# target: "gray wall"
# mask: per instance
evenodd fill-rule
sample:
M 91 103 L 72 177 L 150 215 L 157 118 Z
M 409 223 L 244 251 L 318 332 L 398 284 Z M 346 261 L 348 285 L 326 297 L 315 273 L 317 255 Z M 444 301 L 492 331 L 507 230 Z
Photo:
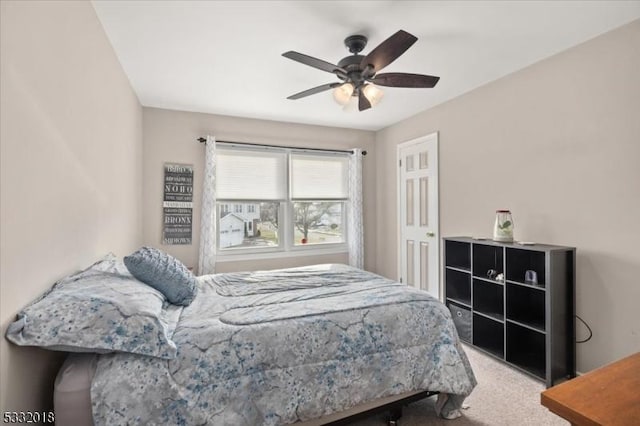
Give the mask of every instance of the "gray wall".
M 376 174 L 375 133 L 366 131 L 298 124 L 198 113 L 167 110 L 145 107 L 143 111 L 144 159 L 144 219 L 143 227 L 145 244 L 163 249 L 180 259 L 189 266 L 197 266 L 202 185 L 204 166 L 204 145 L 197 142 L 197 138 L 208 134 L 222 140 L 291 146 L 337 149 L 363 148 L 369 152 L 363 159 L 363 182 L 365 266 L 370 269 L 375 269 L 376 234 L 375 230 L 376 216 L 375 208 L 376 184 Z M 162 245 L 163 166 L 165 162 L 194 164 L 193 245 Z M 347 263 L 349 258 L 344 254 L 307 257 L 293 257 L 255 261 L 229 262 L 217 262 L 216 272 L 289 267 L 313 263 L 336 262 Z
M 396 251 L 396 147 L 398 143 L 437 131 L 440 137 L 440 236 L 470 235 L 491 237 L 495 210 L 508 207 L 513 213 L 516 239 L 577 247 L 577 313 L 592 326 L 594 337 L 587 344 L 578 344 L 578 371 L 587 371 L 640 350 L 640 323 L 637 304 L 640 299 L 640 256 L 637 244 L 640 232 L 640 22 L 636 21 L 378 132 L 376 136 L 377 158 L 377 229 L 378 239 L 376 265 L 380 273 L 392 277 L 397 275 L 396 257 L 387 255 Z M 578 337 L 586 337 L 586 330 L 578 323 Z
M 0 286 L 2 337 L 18 310 L 40 295 L 58 279 L 90 264 L 110 251 L 122 255 L 136 248 L 142 241 L 142 109 L 121 68 L 90 3 L 82 1 L 57 2 L 3 1 L 1 5 L 0 86 L 1 193 L 0 208 L 2 230 L 0 234 Z M 0 404 L 2 411 L 37 410 L 51 407 L 53 379 L 61 358 L 59 354 L 38 349 L 17 347 L 0 338 Z

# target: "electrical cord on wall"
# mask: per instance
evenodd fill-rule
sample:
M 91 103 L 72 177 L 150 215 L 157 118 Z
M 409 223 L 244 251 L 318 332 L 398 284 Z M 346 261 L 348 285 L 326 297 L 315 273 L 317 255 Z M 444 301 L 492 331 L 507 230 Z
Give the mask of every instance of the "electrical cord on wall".
M 586 327 L 589 332 L 589 336 L 586 339 L 582 340 L 576 340 L 576 343 L 584 343 L 588 341 L 592 338 L 593 334 L 592 330 L 586 322 L 581 318 L 577 315 L 574 316 L 583 323 Z

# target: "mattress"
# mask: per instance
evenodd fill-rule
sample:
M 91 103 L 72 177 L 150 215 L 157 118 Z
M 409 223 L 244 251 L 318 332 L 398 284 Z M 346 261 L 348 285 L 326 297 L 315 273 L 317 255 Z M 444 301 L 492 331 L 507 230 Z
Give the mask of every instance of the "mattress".
M 57 375 L 54 387 L 54 410 L 56 414 L 56 425 L 61 426 L 92 426 L 93 422 L 90 391 L 92 381 L 96 370 L 97 354 L 73 353 L 68 355 Z

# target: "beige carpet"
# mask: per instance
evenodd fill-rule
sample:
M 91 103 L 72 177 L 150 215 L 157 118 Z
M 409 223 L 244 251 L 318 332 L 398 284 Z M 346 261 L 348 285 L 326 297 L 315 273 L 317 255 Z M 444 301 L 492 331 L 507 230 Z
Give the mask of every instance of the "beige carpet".
M 413 403 L 403 409 L 403 417 L 399 420 L 399 426 L 439 425 L 448 426 L 565 426 L 570 424 L 552 413 L 540 404 L 540 392 L 545 389 L 544 384 L 498 361 L 483 353 L 465 345 L 465 349 L 479 383 L 465 402 L 470 407 L 462 410 L 463 416 L 455 420 L 447 420 L 437 417 L 434 410 L 435 397 Z M 386 424 L 385 415 L 378 415 L 352 424 L 356 426 L 377 426 Z

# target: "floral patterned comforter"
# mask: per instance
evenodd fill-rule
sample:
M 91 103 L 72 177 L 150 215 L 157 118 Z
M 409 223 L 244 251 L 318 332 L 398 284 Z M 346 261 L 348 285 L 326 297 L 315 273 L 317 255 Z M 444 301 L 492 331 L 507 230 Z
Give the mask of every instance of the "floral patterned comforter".
M 319 417 L 379 398 L 415 390 L 438 391 L 449 395 L 442 410 L 444 416 L 453 417 L 477 382 L 459 341 L 448 308 L 426 293 L 376 275 L 343 265 L 317 265 L 278 271 L 199 276 L 200 289 L 194 302 L 184 309 L 173 337 L 178 349 L 177 358 L 172 360 L 122 353 L 101 355 L 91 389 L 95 425 L 132 424 L 221 425 L 272 425 L 287 424 Z

